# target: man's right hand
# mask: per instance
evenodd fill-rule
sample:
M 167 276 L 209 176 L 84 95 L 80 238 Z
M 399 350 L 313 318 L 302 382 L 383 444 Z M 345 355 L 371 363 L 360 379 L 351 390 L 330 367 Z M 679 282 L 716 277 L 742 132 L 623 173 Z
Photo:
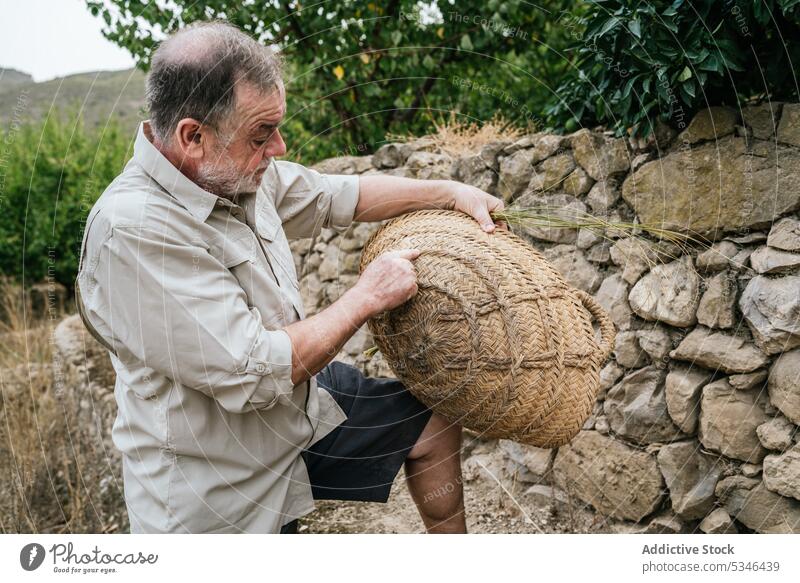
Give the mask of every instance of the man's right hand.
M 419 249 L 402 249 L 381 254 L 366 267 L 353 289 L 363 295 L 364 300 L 369 307 L 371 316 L 390 310 L 400 305 L 415 295 L 417 291 L 416 272 L 412 263 L 420 254 Z

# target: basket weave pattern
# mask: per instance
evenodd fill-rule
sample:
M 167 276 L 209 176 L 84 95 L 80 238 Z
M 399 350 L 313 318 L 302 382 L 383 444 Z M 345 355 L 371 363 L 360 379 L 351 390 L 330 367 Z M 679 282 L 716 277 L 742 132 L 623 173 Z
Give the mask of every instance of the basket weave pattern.
M 571 287 L 540 253 L 512 232 L 496 230 L 493 234 L 484 233 L 473 219 L 459 212 L 433 210 L 412 212 L 386 223 L 365 245 L 360 264 L 361 270 L 381 253 L 402 248 L 419 248 L 422 254 L 414 261 L 419 290 L 415 297 L 398 308 L 370 320 L 368 326 L 393 372 L 421 402 L 441 415 L 487 437 L 506 438 L 541 447 L 559 447 L 575 436 L 591 413 L 599 387 L 599 370 L 611 351 L 615 330 L 608 316 L 589 294 Z M 596 340 L 591 318 L 599 324 L 601 339 Z

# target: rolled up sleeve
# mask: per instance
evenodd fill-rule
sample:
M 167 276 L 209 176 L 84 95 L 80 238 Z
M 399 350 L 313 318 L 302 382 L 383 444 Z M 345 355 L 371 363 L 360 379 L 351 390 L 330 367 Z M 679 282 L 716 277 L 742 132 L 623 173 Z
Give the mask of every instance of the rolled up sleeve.
M 355 175 L 343 175 L 323 174 L 298 164 L 284 161 L 275 161 L 271 167 L 272 172 L 265 177 L 265 181 L 273 191 L 276 208 L 288 238 L 299 238 L 315 236 L 324 227 L 341 231 L 349 227 L 353 221 L 359 198 L 359 177 Z
M 147 366 L 185 386 L 202 392 L 215 400 L 226 410 L 237 413 L 270 408 L 277 403 L 289 404 L 292 391 L 292 346 L 288 334 L 282 330 L 268 330 L 263 326 L 259 310 L 248 306 L 245 293 L 234 276 L 205 249 L 166 234 L 138 227 L 115 227 L 101 248 L 90 290 L 80 290 L 85 299 L 88 318 L 109 342 Z

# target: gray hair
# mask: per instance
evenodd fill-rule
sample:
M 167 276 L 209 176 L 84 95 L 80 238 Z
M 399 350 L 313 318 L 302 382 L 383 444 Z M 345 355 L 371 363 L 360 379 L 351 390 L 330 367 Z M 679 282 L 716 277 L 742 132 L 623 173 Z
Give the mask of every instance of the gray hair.
M 281 80 L 282 69 L 280 56 L 270 48 L 261 44 L 231 24 L 219 21 L 194 23 L 179 31 L 160 44 L 153 55 L 146 83 L 146 99 L 150 114 L 151 127 L 156 138 L 164 144 L 168 144 L 180 120 L 188 117 L 217 129 L 235 108 L 234 88 L 239 81 L 247 81 L 266 93 L 276 88 Z

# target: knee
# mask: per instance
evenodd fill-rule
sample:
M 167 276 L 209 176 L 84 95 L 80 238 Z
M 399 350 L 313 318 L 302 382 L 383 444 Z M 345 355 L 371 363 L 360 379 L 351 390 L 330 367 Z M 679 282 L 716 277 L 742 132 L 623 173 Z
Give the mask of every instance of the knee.
M 429 459 L 449 456 L 460 452 L 461 442 L 461 426 L 450 422 L 434 412 L 414 446 L 409 453 L 407 459 L 412 460 Z

